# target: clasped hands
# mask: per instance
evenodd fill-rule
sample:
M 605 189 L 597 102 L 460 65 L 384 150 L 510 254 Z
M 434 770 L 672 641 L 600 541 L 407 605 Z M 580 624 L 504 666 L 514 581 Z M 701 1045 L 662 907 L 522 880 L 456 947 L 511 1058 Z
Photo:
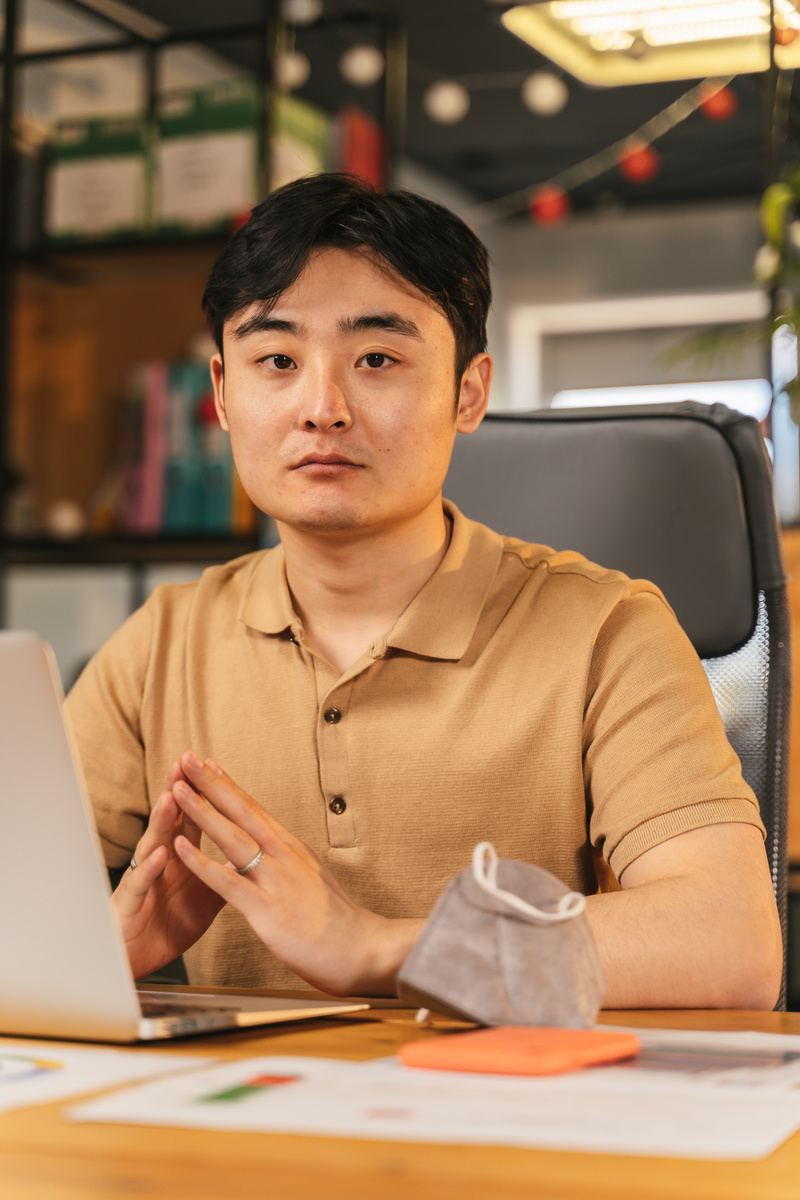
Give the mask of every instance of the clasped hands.
M 393 995 L 396 973 L 424 923 L 420 920 L 388 919 L 355 904 L 312 850 L 271 817 L 212 760 L 204 761 L 189 750 L 173 766 L 165 789 L 152 811 L 149 823 L 135 850 L 136 869 L 126 871 L 113 897 L 134 974 L 137 979 L 182 954 L 204 933 L 226 902 L 238 910 L 273 954 L 312 986 L 335 995 Z M 199 847 L 204 832 L 229 860 L 223 865 L 209 858 Z M 244 876 L 237 872 L 259 856 L 264 855 Z

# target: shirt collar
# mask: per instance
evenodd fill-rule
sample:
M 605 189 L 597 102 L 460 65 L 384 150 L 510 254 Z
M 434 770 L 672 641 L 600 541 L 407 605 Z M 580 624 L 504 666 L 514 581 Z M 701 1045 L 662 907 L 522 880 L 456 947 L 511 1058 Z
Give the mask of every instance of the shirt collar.
M 503 538 L 492 530 L 467 518 L 451 502 L 444 500 L 444 511 L 453 523 L 449 548 L 437 569 L 383 639 L 386 646 L 433 658 L 459 660 L 465 653 L 472 639 L 490 589 L 500 567 L 504 544 Z M 379 643 L 375 650 L 380 652 L 384 646 Z
M 468 519 L 451 502 L 444 500 L 444 512 L 453 524 L 450 543 L 440 565 L 397 621 L 375 645 L 373 655 L 378 658 L 390 647 L 431 658 L 458 660 L 466 651 L 474 634 L 487 596 L 499 568 L 503 551 L 503 538 L 488 528 Z M 268 634 L 279 634 L 290 628 L 297 634 L 300 627 L 286 579 L 283 549 L 279 546 L 262 555 L 254 567 L 239 610 L 239 616 L 248 626 Z
M 280 634 L 290 627 L 294 632 L 299 626 L 299 619 L 294 611 L 285 571 L 285 561 L 283 547 L 279 545 L 259 556 L 251 572 L 238 613 L 239 619 L 252 628 L 267 634 Z

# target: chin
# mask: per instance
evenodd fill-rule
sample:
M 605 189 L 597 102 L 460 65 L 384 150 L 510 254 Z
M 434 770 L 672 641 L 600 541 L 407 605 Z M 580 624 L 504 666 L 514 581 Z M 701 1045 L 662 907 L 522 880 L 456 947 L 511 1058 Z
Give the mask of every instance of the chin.
M 284 523 L 296 529 L 313 533 L 335 533 L 352 531 L 363 527 L 364 522 L 361 512 L 345 509 L 336 511 L 312 510 L 292 514 Z

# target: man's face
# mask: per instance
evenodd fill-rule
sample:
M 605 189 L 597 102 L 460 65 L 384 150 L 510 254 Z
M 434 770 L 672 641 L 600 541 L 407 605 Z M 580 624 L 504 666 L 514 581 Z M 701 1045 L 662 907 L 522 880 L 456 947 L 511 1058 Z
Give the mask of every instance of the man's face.
M 258 507 L 292 528 L 321 532 L 374 531 L 402 524 L 438 503 L 457 428 L 466 433 L 477 427 L 485 410 L 492 365 L 487 355 L 479 355 L 460 382 L 461 409 L 454 416 L 454 335 L 445 317 L 419 292 L 360 252 L 329 249 L 317 252 L 293 286 L 283 293 L 265 319 L 259 319 L 256 305 L 227 321 L 223 335 L 224 371 L 220 354 L 210 361 L 221 425 L 230 431 L 235 461 L 244 487 Z

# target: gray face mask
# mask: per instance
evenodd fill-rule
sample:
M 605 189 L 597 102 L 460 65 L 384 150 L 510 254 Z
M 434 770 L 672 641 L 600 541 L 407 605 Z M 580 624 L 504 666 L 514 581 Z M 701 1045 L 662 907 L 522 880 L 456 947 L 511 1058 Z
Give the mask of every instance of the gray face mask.
M 483 1025 L 538 1025 L 587 1028 L 595 1023 L 606 986 L 596 947 L 585 912 L 585 899 L 542 868 L 511 860 L 499 860 L 492 844 L 483 841 L 474 850 L 472 867 L 461 871 L 445 889 L 398 975 L 398 996 L 412 1004 Z

